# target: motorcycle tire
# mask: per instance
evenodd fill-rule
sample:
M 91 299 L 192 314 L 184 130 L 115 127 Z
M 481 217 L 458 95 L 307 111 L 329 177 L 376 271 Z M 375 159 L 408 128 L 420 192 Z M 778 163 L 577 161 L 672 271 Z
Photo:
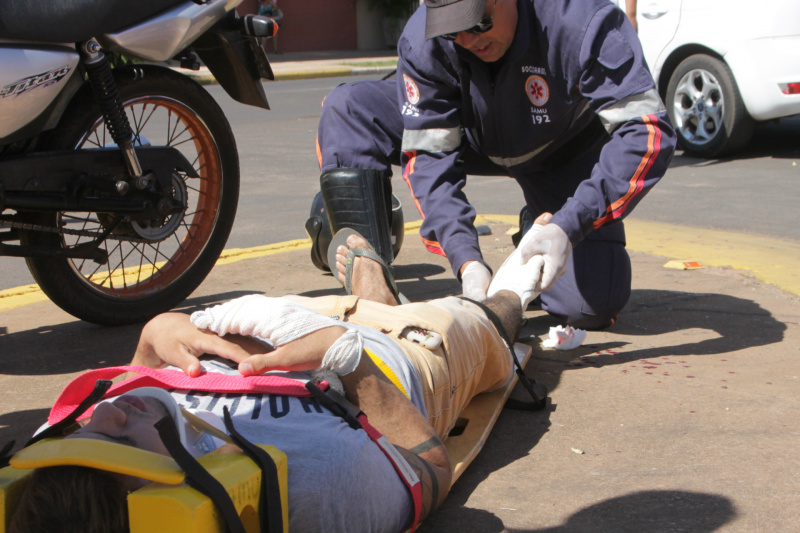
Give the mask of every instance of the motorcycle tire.
M 114 74 L 122 101 L 134 133 L 135 145 L 175 146 L 194 167 L 198 177 L 193 178 L 184 173 L 174 173 L 172 195 L 187 203 L 185 211 L 145 223 L 126 221 L 117 225 L 101 246 L 109 256 L 105 265 L 90 260 L 59 257 L 33 257 L 27 259 L 28 268 L 43 292 L 59 307 L 82 320 L 102 325 L 121 325 L 142 322 L 171 309 L 190 295 L 208 275 L 222 251 L 230 233 L 237 209 L 239 190 L 239 161 L 235 139 L 225 115 L 210 94 L 193 80 L 164 67 L 140 66 L 115 69 Z M 91 88 L 87 84 L 72 100 L 55 130 L 45 140 L 47 149 L 83 149 L 114 146 Z M 99 232 L 106 228 L 113 216 L 103 213 L 57 212 L 44 215 L 47 225 Z M 20 231 L 23 244 L 66 249 L 91 241 L 92 237 L 36 231 Z

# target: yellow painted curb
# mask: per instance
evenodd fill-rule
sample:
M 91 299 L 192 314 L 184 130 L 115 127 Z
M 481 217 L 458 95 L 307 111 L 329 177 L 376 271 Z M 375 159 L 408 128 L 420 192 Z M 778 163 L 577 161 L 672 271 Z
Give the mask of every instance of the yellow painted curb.
M 629 219 L 625 221 L 627 249 L 683 261 L 698 261 L 707 266 L 730 267 L 751 272 L 758 279 L 800 297 L 800 243 L 767 237 L 726 231 Z M 519 222 L 516 215 L 485 215 L 476 217 L 476 224 L 492 221 L 516 226 Z
M 625 223 L 628 249 L 646 253 L 684 261 L 698 261 L 707 266 L 728 266 L 736 269 L 751 271 L 757 279 L 775 286 L 800 297 L 800 243 L 778 239 L 741 233 L 628 219 Z
M 740 233 L 685 226 L 673 225 L 627 219 L 626 223 L 627 249 L 684 261 L 698 261 L 707 266 L 728 266 L 736 269 L 750 271 L 759 280 L 776 286 L 800 297 L 800 243 Z M 249 248 L 224 249 L 215 266 L 228 264 L 247 259 L 310 248 L 312 242 L 308 239 L 299 239 L 285 242 Z M 0 291 L 0 312 L 46 300 L 48 299 L 35 284 Z M 474 224 L 500 223 L 517 226 L 518 215 L 478 215 Z M 422 220 L 405 223 L 405 235 L 418 233 Z

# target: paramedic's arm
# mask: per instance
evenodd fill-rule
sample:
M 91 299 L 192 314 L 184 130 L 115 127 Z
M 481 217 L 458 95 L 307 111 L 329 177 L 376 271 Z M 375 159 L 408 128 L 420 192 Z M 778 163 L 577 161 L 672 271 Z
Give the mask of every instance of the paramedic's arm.
M 415 45 L 404 35 L 398 44 L 397 78 L 406 82 L 398 84 L 398 103 L 404 109 L 403 116 L 404 131 L 401 149 L 401 162 L 404 172 L 403 176 L 410 188 L 423 219 L 419 234 L 428 251 L 447 257 L 454 274 L 461 280 L 461 269 L 468 261 L 478 261 L 488 268 L 483 259 L 474 222 L 476 212 L 463 191 L 467 177 L 463 167 L 457 162 L 461 156 L 463 118 L 461 109 L 463 101 L 462 79 L 456 66 L 460 61 L 452 46 L 443 47 L 436 39 L 426 41 L 421 47 Z M 418 88 L 409 95 L 408 86 Z
M 391 442 L 406 459 L 420 479 L 422 491 L 422 507 L 421 520 L 441 504 L 449 491 L 452 475 L 448 453 L 443 443 L 425 417 L 397 387 L 388 380 L 372 361 L 370 357 L 363 354 L 356 371 L 341 377 L 348 399 L 366 413 L 371 424 Z

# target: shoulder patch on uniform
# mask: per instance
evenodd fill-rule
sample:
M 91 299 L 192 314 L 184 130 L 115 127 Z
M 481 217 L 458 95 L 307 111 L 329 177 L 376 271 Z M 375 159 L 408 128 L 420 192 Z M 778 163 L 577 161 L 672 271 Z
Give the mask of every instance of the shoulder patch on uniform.
M 418 103 L 420 99 L 420 92 L 416 83 L 407 75 L 403 73 L 403 78 L 407 99 L 410 104 L 414 105 Z
M 540 107 L 545 105 L 549 99 L 549 87 L 544 78 L 538 75 L 530 75 L 525 82 L 525 89 L 526 93 L 533 105 Z

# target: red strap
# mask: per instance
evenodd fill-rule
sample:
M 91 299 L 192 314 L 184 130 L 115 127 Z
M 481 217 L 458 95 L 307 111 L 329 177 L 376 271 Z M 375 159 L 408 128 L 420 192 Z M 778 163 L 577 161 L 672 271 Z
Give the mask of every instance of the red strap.
M 420 481 L 414 472 L 410 469 L 406 460 L 386 438 L 368 422 L 367 416 L 363 412 L 358 415 L 358 419 L 366 433 L 370 438 L 382 451 L 392 464 L 401 479 L 411 493 L 414 507 L 414 518 L 410 531 L 415 531 L 419 523 L 422 506 L 422 491 Z
M 97 380 L 110 380 L 126 372 L 134 372 L 140 375 L 112 386 L 104 397 L 117 396 L 136 388 L 147 387 L 171 388 L 185 390 L 198 390 L 210 392 L 239 393 L 262 393 L 301 397 L 307 397 L 311 395 L 300 381 L 279 375 L 246 376 L 236 375 L 228 375 L 211 372 L 207 372 L 193 378 L 178 370 L 164 369 L 153 369 L 141 366 L 117 366 L 89 371 L 73 379 L 62 392 L 51 410 L 48 421 L 52 426 L 72 412 L 84 398 L 90 394 Z

